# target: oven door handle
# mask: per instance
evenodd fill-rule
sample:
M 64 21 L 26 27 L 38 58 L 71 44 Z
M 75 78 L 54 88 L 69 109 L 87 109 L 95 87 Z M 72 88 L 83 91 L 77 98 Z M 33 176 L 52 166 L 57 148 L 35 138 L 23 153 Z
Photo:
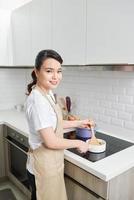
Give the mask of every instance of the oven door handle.
M 6 142 L 10 143 L 12 145 L 27 155 L 28 153 L 15 144 L 11 141 L 5 137 Z

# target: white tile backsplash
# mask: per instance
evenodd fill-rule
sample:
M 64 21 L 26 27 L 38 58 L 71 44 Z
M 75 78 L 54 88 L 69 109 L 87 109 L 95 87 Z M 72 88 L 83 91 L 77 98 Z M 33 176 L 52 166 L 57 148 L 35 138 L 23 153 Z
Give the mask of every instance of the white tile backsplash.
M 93 71 L 87 70 L 87 68 L 83 70 L 79 70 L 75 67 L 74 70 L 68 68 L 68 69 L 63 72 L 64 78 L 61 85 L 57 90 L 58 95 L 71 95 L 73 102 L 75 98 L 75 106 L 72 111 L 74 113 L 79 115 L 83 118 L 89 117 L 95 120 L 99 128 L 106 130 L 117 130 L 124 132 L 131 132 L 134 128 L 134 72 L 107 71 Z
M 75 67 L 67 67 L 63 72 L 63 79 L 60 85 L 55 92 L 60 96 L 70 96 L 72 100 L 72 113 L 79 115 L 82 118 L 92 118 L 96 121 L 98 128 L 107 131 L 122 131 L 123 134 L 128 133 L 133 134 L 134 128 L 134 72 L 126 72 L 104 71 L 92 71 L 87 69 L 87 67 L 82 69 Z M 27 84 L 31 81 L 31 76 L 30 76 L 32 69 L 0 69 L 0 109 L 5 109 L 12 108 L 16 104 L 24 103 L 26 96 L 25 97 L 26 88 Z
M 25 95 L 26 79 L 26 73 L 25 69 L 0 69 L 0 110 L 9 109 L 14 107 L 14 105 L 19 104 L 23 104 L 25 99 Z
M 128 113 L 133 113 L 134 115 L 134 105 L 125 105 L 125 111 Z

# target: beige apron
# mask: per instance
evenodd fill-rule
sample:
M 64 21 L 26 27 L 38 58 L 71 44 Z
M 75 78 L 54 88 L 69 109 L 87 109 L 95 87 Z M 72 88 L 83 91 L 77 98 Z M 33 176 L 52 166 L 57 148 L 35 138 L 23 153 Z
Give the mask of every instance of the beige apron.
M 33 168 L 36 182 L 37 196 L 37 200 L 67 200 L 67 198 L 64 180 L 64 151 L 62 150 L 54 150 L 46 148 L 42 143 L 42 146 L 32 151 L 33 157 Z M 55 133 L 57 137 L 62 138 L 63 138 L 63 122 L 61 110 L 58 104 L 53 105 L 46 95 L 42 93 L 45 99 L 46 98 L 47 98 L 54 110 L 56 114 L 57 118 L 57 125 Z

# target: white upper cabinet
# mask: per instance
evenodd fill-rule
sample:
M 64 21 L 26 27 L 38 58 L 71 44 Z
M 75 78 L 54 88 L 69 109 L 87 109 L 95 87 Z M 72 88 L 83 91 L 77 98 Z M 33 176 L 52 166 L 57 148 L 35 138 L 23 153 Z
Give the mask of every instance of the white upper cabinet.
M 116 1 L 110 0 L 69 0 L 33 0 L 31 2 L 16 10 L 12 14 L 12 26 L 13 48 L 13 65 L 34 65 L 34 61 L 37 54 L 40 50 L 52 48 L 60 53 L 63 58 L 65 65 L 100 64 L 125 63 L 134 63 L 134 58 L 133 54 L 134 50 L 134 26 L 132 25 L 134 20 L 134 1 L 128 0 L 123 1 L 121 0 Z
M 85 45 L 86 25 L 86 11 L 85 13 L 86 7 L 86 0 L 53 0 L 52 3 L 52 48 L 56 50 L 60 53 L 63 58 L 64 62 L 65 65 L 78 64 L 85 64 Z
M 31 30 L 30 15 L 31 3 L 29 3 L 24 6 L 17 9 L 12 13 L 11 19 L 12 31 L 13 49 L 13 64 L 16 65 L 30 65 L 32 64 L 31 55 Z
M 116 1 L 110 0 L 109 1 L 105 0 L 97 1 L 99 0 L 87 0 L 87 40 L 86 45 L 87 43 L 86 58 L 86 64 L 90 64 L 113 63 L 134 63 L 134 54 L 133 56 L 134 48 L 134 26 L 132 25 L 134 20 L 134 1 L 128 0 L 123 1 L 121 0 Z
M 8 10 L 4 10 L 0 9 L 0 65 L 3 66 L 8 65 L 6 66 L 12 65 L 12 42 L 11 31 L 10 16 L 10 12 Z
M 40 50 L 52 48 L 51 40 L 52 34 L 52 13 L 51 4 L 51 0 L 34 0 L 32 1 L 30 17 L 31 17 L 31 46 L 32 62 L 34 65 L 34 61 L 37 54 Z

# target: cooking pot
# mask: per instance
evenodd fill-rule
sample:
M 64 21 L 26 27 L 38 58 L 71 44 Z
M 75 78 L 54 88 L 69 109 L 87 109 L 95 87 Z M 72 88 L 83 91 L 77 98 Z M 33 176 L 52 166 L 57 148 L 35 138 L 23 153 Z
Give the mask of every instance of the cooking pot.
M 89 156 L 87 158 L 92 161 L 94 162 L 106 157 L 106 151 L 98 153 L 89 152 L 88 154 L 85 154 Z
M 106 141 L 101 139 L 97 139 L 100 144 L 99 145 L 97 144 L 93 144 L 91 143 L 90 145 L 90 139 L 89 139 L 85 142 L 89 143 L 89 149 L 87 149 L 91 152 L 96 153 L 101 153 L 105 151 L 106 149 Z
M 82 139 L 86 140 L 91 138 L 92 134 L 90 129 L 88 128 L 76 128 L 76 137 Z

